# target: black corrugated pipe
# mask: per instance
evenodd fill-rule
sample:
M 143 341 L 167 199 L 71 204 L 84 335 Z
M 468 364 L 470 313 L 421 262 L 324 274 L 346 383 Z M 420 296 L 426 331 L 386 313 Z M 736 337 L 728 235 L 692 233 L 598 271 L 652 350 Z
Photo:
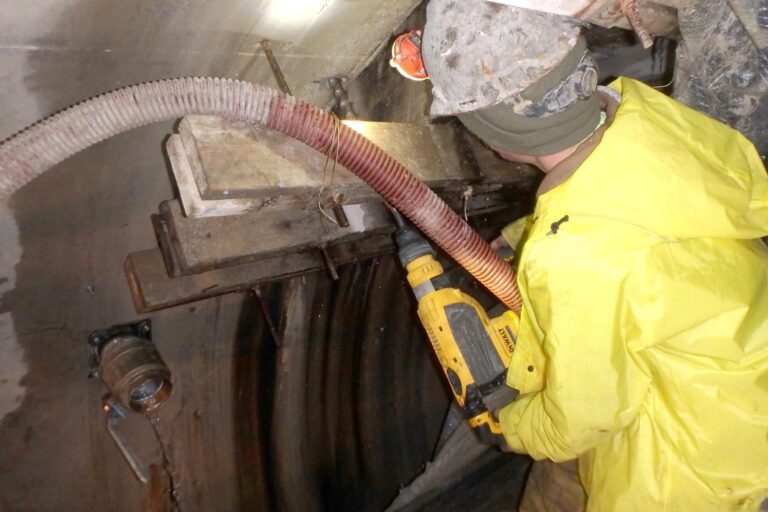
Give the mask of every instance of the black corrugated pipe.
M 406 216 L 506 305 L 516 311 L 520 311 L 521 301 L 512 267 L 494 253 L 486 242 L 436 195 L 405 168 L 363 136 L 343 125 L 332 115 L 306 103 L 264 86 L 229 79 L 209 78 L 179 78 L 140 84 L 116 90 L 75 105 L 23 130 L 0 145 L 0 198 L 7 197 L 33 179 L 63 160 L 96 143 L 136 127 L 193 114 L 214 115 L 230 120 L 241 121 L 277 130 L 335 158 L 367 183 Z

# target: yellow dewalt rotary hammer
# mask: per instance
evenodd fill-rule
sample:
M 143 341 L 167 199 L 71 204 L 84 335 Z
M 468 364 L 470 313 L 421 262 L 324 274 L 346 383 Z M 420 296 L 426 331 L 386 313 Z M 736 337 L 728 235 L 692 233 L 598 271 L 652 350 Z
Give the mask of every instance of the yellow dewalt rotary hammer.
M 393 212 L 398 224 L 396 235 L 399 259 L 407 271 L 407 279 L 418 301 L 418 315 L 424 327 L 458 405 L 462 410 L 470 426 L 483 443 L 498 445 L 504 443 L 500 426 L 483 399 L 505 384 L 506 373 L 513 355 L 520 318 L 513 312 L 508 310 L 491 320 L 481 305 L 474 299 L 451 284 L 442 266 L 435 258 L 436 253 L 427 241 L 415 228 L 408 226 L 397 212 Z

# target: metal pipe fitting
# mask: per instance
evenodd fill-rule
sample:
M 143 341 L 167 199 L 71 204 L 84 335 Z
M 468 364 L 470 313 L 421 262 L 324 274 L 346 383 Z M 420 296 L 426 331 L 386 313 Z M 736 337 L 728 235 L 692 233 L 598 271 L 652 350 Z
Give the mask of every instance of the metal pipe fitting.
M 119 336 L 109 340 L 102 348 L 99 369 L 100 378 L 115 397 L 125 405 L 138 412 L 146 412 L 155 409 L 169 398 L 172 390 L 171 373 L 156 347 L 151 341 L 133 336 Z
M 172 391 L 171 372 L 163 360 L 157 348 L 151 339 L 151 320 L 144 320 L 134 324 L 115 325 L 106 329 L 94 331 L 87 338 L 91 349 L 89 377 L 99 376 L 113 397 L 125 407 L 129 407 L 138 412 L 147 413 L 158 407 L 170 397 Z

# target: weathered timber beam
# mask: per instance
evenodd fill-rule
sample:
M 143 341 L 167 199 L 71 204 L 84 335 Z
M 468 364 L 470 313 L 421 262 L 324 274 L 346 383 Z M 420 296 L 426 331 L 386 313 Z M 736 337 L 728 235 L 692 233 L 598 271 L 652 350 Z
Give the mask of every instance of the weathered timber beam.
M 125 265 L 137 310 L 146 312 L 245 289 L 261 282 L 277 280 L 327 267 L 333 276 L 335 266 L 393 251 L 391 235 L 396 227 L 390 213 L 378 195 L 343 167 L 334 168 L 322 154 L 292 139 L 270 131 L 206 117 L 188 117 L 180 125 L 179 134 L 171 136 L 166 147 L 181 199 L 163 202 L 152 221 L 161 250 L 130 254 Z M 384 148 L 430 186 L 453 209 L 469 217 L 477 228 L 497 228 L 527 211 L 536 183 L 535 170 L 502 160 L 452 123 L 433 126 L 356 122 L 355 128 Z M 346 222 L 335 223 L 331 198 L 338 198 L 334 205 L 342 208 Z M 323 200 L 318 204 L 319 190 Z
M 185 217 L 178 201 L 167 201 L 160 204 L 160 214 L 153 217 L 153 223 L 165 260 L 169 276 L 186 275 L 297 251 L 343 243 L 376 234 L 393 232 L 395 227 L 391 214 L 382 202 L 376 201 L 343 206 L 349 226 L 343 227 L 329 220 L 315 208 L 302 210 L 254 211 L 235 216 L 196 218 Z M 440 194 L 456 211 L 471 217 L 502 211 L 522 214 L 525 207 L 523 198 L 531 197 L 530 191 L 522 190 L 519 185 L 479 182 L 469 188 L 466 184 L 455 190 L 442 190 Z M 329 207 L 326 212 L 330 216 L 334 215 Z
M 247 290 L 261 283 L 280 280 L 293 276 L 316 271 L 330 271 L 329 265 L 334 269 L 338 266 L 392 253 L 395 249 L 392 233 L 394 229 L 393 223 L 389 229 L 375 233 L 368 233 L 357 239 L 324 247 L 327 258 L 318 247 L 313 247 L 276 254 L 253 261 L 217 268 L 202 272 L 171 277 L 162 250 L 156 249 L 137 252 L 129 255 L 124 265 L 131 293 L 138 313 L 145 313 L 225 294 Z M 470 223 L 485 237 L 496 236 L 500 227 L 527 208 L 522 203 L 513 203 L 505 209 L 482 213 L 469 218 Z
M 301 142 L 273 131 L 248 125 L 228 122 L 214 117 L 188 116 L 179 124 L 179 134 L 170 135 L 166 147 L 185 215 L 196 218 L 233 215 L 256 210 L 267 211 L 302 208 L 315 199 L 319 189 L 324 191 L 324 199 L 342 195 L 346 203 L 358 203 L 377 197 L 374 191 L 347 169 Z M 460 149 L 467 144 L 462 131 L 453 124 L 424 125 L 354 121 L 344 121 L 353 129 L 361 133 L 405 166 L 419 179 L 436 189 L 458 183 L 466 183 L 483 179 L 512 181 L 530 178 L 530 168 L 501 160 L 485 147 L 476 144 L 471 150 L 484 165 L 467 165 L 466 153 Z
M 344 227 L 335 224 L 315 210 L 282 210 L 266 212 L 251 212 L 234 216 L 199 218 L 195 219 L 184 216 L 178 201 L 165 201 L 160 206 L 160 215 L 154 219 L 154 224 L 169 274 L 173 276 L 187 275 L 276 256 L 288 256 L 293 253 L 357 240 L 373 235 L 391 233 L 395 228 L 390 211 L 380 201 L 348 206 L 344 209 L 350 226 Z
M 158 248 L 129 254 L 124 265 L 130 290 L 137 312 L 142 314 L 234 292 L 245 291 L 258 284 L 325 269 L 328 265 L 318 249 L 276 256 L 246 263 L 179 277 L 169 277 L 161 252 Z M 357 260 L 363 260 L 394 252 L 394 243 L 390 234 L 370 236 L 365 239 L 340 245 L 327 247 L 326 251 L 331 265 L 340 265 Z

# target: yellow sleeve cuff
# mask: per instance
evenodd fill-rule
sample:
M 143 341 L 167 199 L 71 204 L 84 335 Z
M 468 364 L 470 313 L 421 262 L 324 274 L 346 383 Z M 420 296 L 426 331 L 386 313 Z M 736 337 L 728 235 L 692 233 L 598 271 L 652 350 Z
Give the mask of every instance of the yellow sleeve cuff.
M 522 248 L 522 244 L 528 236 L 532 222 L 532 215 L 528 215 L 513 222 L 504 227 L 501 231 L 501 235 L 510 247 L 518 254 L 520 254 Z
M 517 453 L 528 454 L 517 432 L 517 428 L 523 412 L 529 404 L 535 394 L 534 392 L 529 394 L 520 396 L 514 401 L 500 409 L 499 414 L 499 419 L 503 434 L 507 444 L 510 449 Z

